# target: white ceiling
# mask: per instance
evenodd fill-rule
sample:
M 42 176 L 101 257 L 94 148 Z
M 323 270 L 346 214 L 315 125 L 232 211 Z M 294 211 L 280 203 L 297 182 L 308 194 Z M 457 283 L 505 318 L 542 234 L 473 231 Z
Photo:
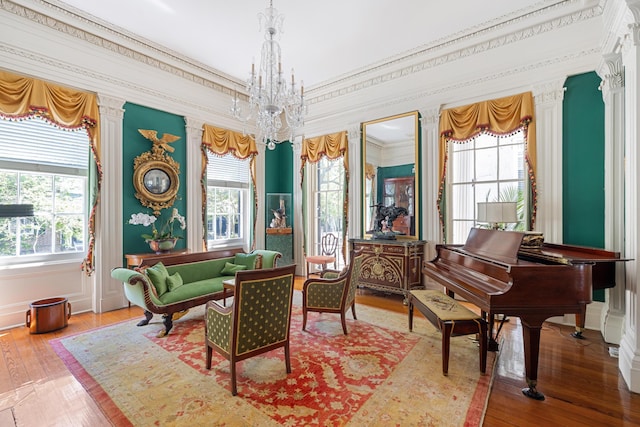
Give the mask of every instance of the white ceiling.
M 439 43 L 563 1 L 559 0 L 458 0 L 454 1 L 432 0 L 364 0 L 356 1 L 334 0 L 315 1 L 301 0 L 275 0 L 274 5 L 285 17 L 280 43 L 282 48 L 283 68 L 287 70 L 294 68 L 297 79 L 303 79 L 306 87 L 311 88 L 380 64 L 398 57 Z M 244 81 L 248 75 L 252 58 L 258 59 L 263 36 L 259 31 L 257 14 L 269 6 L 267 0 L 65 0 L 57 4 L 65 4 L 91 15 L 220 71 L 240 81 Z

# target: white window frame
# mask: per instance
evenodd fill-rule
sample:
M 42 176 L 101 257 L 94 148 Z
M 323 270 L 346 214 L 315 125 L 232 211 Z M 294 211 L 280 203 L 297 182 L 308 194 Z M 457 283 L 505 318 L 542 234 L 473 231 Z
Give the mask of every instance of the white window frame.
M 83 231 L 82 250 L 77 251 L 37 253 L 32 254 L 0 256 L 0 268 L 7 268 L 25 265 L 65 262 L 81 262 L 85 257 L 88 244 L 88 230 L 87 226 L 89 189 L 88 184 L 88 161 L 90 153 L 90 141 L 86 130 L 79 129 L 75 130 L 62 130 L 40 118 L 29 118 L 24 120 L 32 121 L 36 120 L 45 124 L 39 128 L 29 130 L 22 129 L 17 132 L 9 132 L 4 136 L 10 143 L 17 144 L 21 143 L 15 138 L 20 138 L 23 132 L 33 132 L 33 140 L 55 144 L 56 148 L 64 144 L 65 139 L 72 135 L 75 141 L 86 139 L 86 161 L 87 167 L 83 168 L 33 162 L 0 159 L 0 171 L 11 173 L 46 175 L 51 176 L 54 183 L 56 177 L 82 178 L 84 191 L 82 204 L 83 208 L 82 215 Z M 10 221 L 15 221 L 16 238 L 17 248 L 20 244 L 20 228 L 29 219 L 11 218 Z M 69 213 L 55 212 L 55 198 L 51 202 L 52 211 L 47 213 L 52 215 L 52 224 L 55 224 L 56 216 L 63 216 L 71 214 L 77 215 L 81 212 Z M 4 125 L 11 123 L 22 123 L 0 118 Z M 56 233 L 54 229 L 51 245 L 55 247 L 54 241 Z M 21 200 L 7 201 L 7 203 L 21 203 Z M 54 191 L 51 197 L 56 197 Z M 37 208 L 34 214 L 38 215 Z
M 209 218 L 213 215 L 207 208 L 205 230 L 207 238 L 207 249 L 211 250 L 232 247 L 248 247 L 251 233 L 250 223 L 251 215 L 251 205 L 249 201 L 250 195 L 250 172 L 248 172 L 248 182 L 240 182 L 233 180 L 221 180 L 219 175 L 211 173 L 208 167 L 207 172 L 207 198 L 210 190 L 215 188 L 219 189 L 238 190 L 240 193 L 240 207 L 239 238 L 220 239 L 214 240 L 209 238 Z M 249 169 L 249 159 L 244 160 L 237 159 L 246 164 L 247 169 Z M 207 155 L 211 158 L 216 157 L 207 150 Z M 230 153 L 225 156 L 232 156 Z
M 319 179 L 318 181 L 320 163 L 324 160 L 329 162 L 342 168 L 342 188 L 340 191 L 342 194 L 341 200 L 344 200 L 344 191 L 346 191 L 344 183 L 344 170 L 342 157 L 335 160 L 330 160 L 325 157 L 318 162 L 314 163 L 307 163 L 308 172 L 307 175 L 307 217 L 309 220 L 307 226 L 308 230 L 307 235 L 309 238 L 307 243 L 309 250 L 308 255 L 316 255 L 320 253 L 321 237 L 319 230 L 319 216 L 320 208 L 318 204 L 318 195 L 329 191 L 319 191 Z M 336 258 L 337 268 L 341 269 L 344 265 L 341 255 L 341 250 L 343 243 L 343 231 L 344 223 L 341 217 L 339 231 L 334 232 L 338 238 L 338 244 Z M 334 267 L 330 264 L 330 268 Z M 330 190 L 334 192 L 337 190 Z
M 502 188 L 516 183 L 521 189 L 523 198 L 524 212 L 520 222 L 516 224 L 507 224 L 507 229 L 526 230 L 529 213 L 527 209 L 528 203 L 528 193 L 527 189 L 529 184 L 526 161 L 526 143 L 523 130 L 519 130 L 508 136 L 499 136 L 485 132 L 468 139 L 464 142 L 448 141 L 449 158 L 447 164 L 447 230 L 446 241 L 452 244 L 461 244 L 465 242 L 470 227 L 482 227 L 487 225 L 477 222 L 477 202 L 498 201 Z M 488 137 L 498 138 L 498 147 L 514 146 L 514 142 L 507 142 L 508 137 L 512 140 L 521 136 L 521 141 L 517 144 L 522 144 L 520 176 L 516 179 L 512 178 L 501 179 L 500 168 L 500 150 L 497 149 L 495 179 L 478 179 L 479 174 L 477 166 L 483 165 L 477 158 L 478 150 L 484 150 L 485 146 L 477 147 L 473 146 L 475 140 Z M 467 202 L 472 204 L 473 217 L 457 218 L 454 212 L 454 187 L 458 185 L 471 185 L 473 189 L 472 200 Z M 461 152 L 472 153 L 474 165 L 474 173 L 470 180 L 455 182 L 455 156 Z M 455 222 L 467 224 L 467 234 L 453 235 L 456 231 Z M 478 186 L 486 187 L 493 186 L 497 189 L 496 194 L 489 193 L 488 198 L 486 194 L 479 194 Z M 462 149 L 457 149 L 463 144 L 470 145 Z

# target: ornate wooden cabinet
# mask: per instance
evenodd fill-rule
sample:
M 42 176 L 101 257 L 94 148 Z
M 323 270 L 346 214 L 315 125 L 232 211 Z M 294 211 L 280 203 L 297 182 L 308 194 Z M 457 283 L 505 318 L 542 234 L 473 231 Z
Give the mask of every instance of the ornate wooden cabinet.
M 419 240 L 384 240 L 362 239 L 350 239 L 350 248 L 354 250 L 362 249 L 365 255 L 358 280 L 358 286 L 405 295 L 405 302 L 409 290 L 416 288 L 423 288 L 423 284 L 421 268 L 424 255 L 425 241 Z

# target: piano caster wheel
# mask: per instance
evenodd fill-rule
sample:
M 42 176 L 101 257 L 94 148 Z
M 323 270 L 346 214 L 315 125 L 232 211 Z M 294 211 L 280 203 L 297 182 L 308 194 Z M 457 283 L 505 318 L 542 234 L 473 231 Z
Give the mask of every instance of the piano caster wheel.
M 576 331 L 574 332 L 570 335 L 574 338 L 583 340 L 586 339 L 582 334 L 582 332 L 580 331 Z
M 537 391 L 534 387 L 529 387 L 531 388 L 524 388 L 522 389 L 522 393 L 527 397 L 534 399 L 534 400 L 543 401 L 545 400 L 545 396 L 541 393 Z

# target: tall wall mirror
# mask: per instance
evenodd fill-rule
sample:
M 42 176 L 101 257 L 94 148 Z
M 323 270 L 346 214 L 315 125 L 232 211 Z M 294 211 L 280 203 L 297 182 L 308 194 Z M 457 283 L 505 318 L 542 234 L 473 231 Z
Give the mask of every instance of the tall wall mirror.
M 398 239 L 420 239 L 420 148 L 419 143 L 420 128 L 419 113 L 415 111 L 362 123 L 362 182 L 363 188 L 362 227 L 364 236 L 370 236 L 377 229 L 376 224 L 380 217 L 376 218 L 379 208 L 398 207 L 402 213 L 393 219 L 391 228 L 396 234 Z

